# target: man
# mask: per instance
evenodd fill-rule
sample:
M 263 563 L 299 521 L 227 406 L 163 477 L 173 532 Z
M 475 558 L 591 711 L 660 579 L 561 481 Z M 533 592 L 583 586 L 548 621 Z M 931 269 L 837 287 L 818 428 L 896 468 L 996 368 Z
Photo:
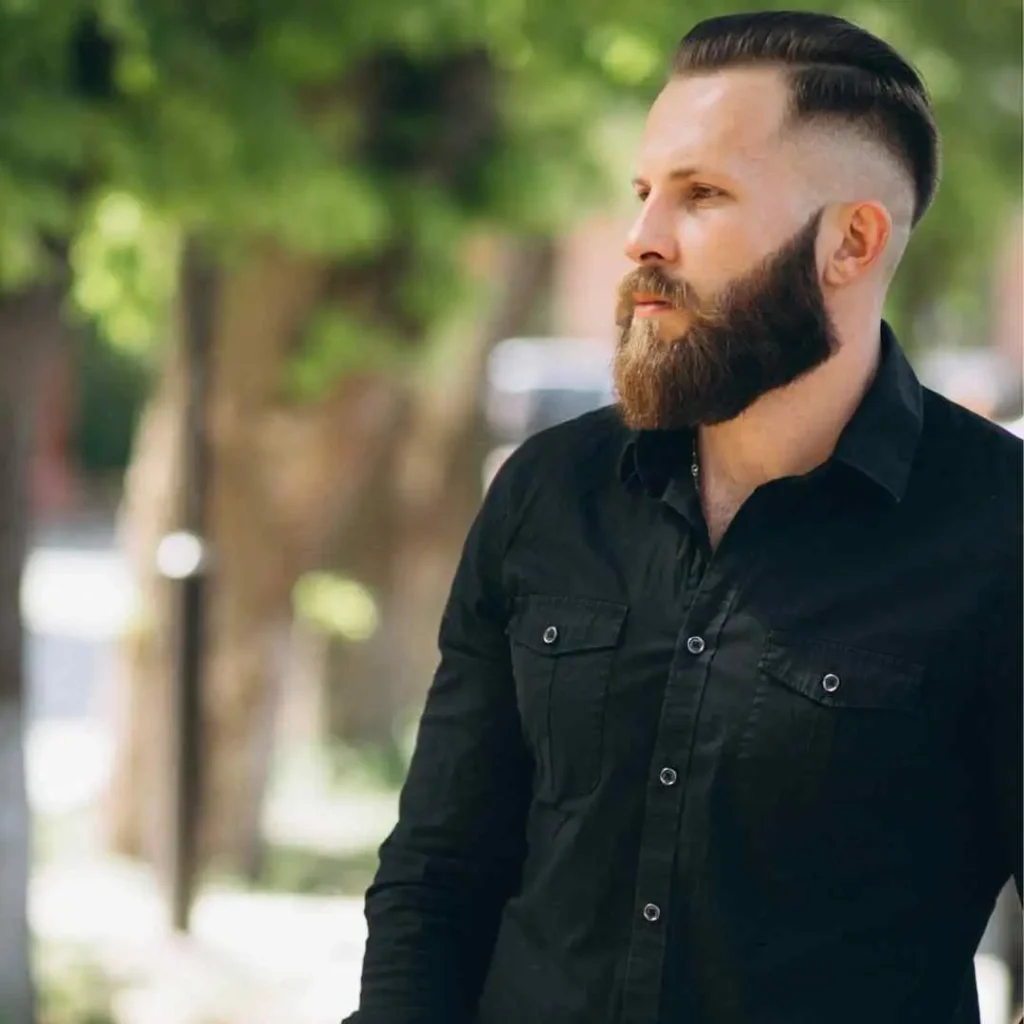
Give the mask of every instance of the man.
M 937 134 L 920 78 L 890 47 L 844 21 L 807 12 L 726 16 L 700 24 L 681 42 L 671 78 L 649 112 L 635 183 L 640 208 L 627 247 L 636 267 L 621 288 L 615 377 L 620 403 L 534 436 L 503 466 L 470 533 L 440 628 L 441 663 L 429 694 L 399 815 L 367 899 L 369 935 L 358 1024 L 965 1024 L 979 1019 L 971 959 L 999 889 L 1012 873 L 1021 887 L 1022 454 L 1019 440 L 921 387 L 881 315 L 888 282 L 937 185 Z

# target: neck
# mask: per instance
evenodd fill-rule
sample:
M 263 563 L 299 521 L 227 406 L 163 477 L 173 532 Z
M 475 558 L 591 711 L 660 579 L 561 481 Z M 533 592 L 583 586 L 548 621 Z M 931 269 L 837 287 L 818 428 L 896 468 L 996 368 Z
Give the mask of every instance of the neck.
M 703 479 L 742 501 L 761 485 L 775 479 L 806 474 L 829 459 L 842 432 L 859 405 L 877 370 L 880 350 L 879 320 L 856 336 L 840 334 L 839 350 L 825 364 L 784 388 L 765 394 L 734 420 L 698 429 L 699 462 Z

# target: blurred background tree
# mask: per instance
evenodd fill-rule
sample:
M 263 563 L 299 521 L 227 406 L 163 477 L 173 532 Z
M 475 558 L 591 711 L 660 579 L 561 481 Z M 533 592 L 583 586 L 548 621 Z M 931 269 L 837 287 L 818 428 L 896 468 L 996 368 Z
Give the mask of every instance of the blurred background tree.
M 629 10 L 605 0 L 461 2 L 298 0 L 291 5 L 135 0 L 50 4 L 13 0 L 0 6 L 0 81 L 11 101 L 0 112 L 0 322 L 6 393 L 24 421 L 32 395 L 30 366 L 62 317 L 85 335 L 83 354 L 106 344 L 113 355 L 89 364 L 123 389 L 124 423 L 134 423 L 141 385 L 153 384 L 134 439 L 122 511 L 122 536 L 138 585 L 138 613 L 124 645 L 110 828 L 119 849 L 153 859 L 166 844 L 169 699 L 174 637 L 170 592 L 153 567 L 158 539 L 179 523 L 186 392 L 181 332 L 194 298 L 180 255 L 198 246 L 208 257 L 212 337 L 210 538 L 215 554 L 215 591 L 208 622 L 203 859 L 253 870 L 270 734 L 289 645 L 296 582 L 317 569 L 348 577 L 372 600 L 375 626 L 359 634 L 336 627 L 321 666 L 328 679 L 330 729 L 339 738 L 371 746 L 396 764 L 398 723 L 428 682 L 439 603 L 476 500 L 485 436 L 476 399 L 489 346 L 504 336 L 545 329 L 554 238 L 588 213 L 627 194 L 631 134 L 661 83 L 676 41 L 691 24 L 732 4 L 655 0 Z M 843 15 L 888 38 L 922 69 L 945 140 L 945 178 L 939 200 L 919 230 L 892 295 L 889 314 L 911 347 L 948 335 L 983 334 L 991 259 L 1004 221 L 1020 200 L 1020 7 L 1005 0 L 975 6 L 952 0 L 830 2 L 814 5 Z M 14 594 L 24 537 L 24 488 L 10 487 L 3 496 L 4 594 Z M 17 625 L 8 609 L 1 647 L 5 707 L 18 711 Z M 25 480 L 26 432 L 0 429 L 0 453 L 10 481 Z M 81 443 L 103 460 L 118 447 L 87 401 Z
M 140 4 L 134 15 L 99 21 L 99 34 L 110 41 L 117 92 L 97 144 L 117 188 L 218 253 L 214 334 L 211 535 L 217 560 L 216 597 L 210 620 L 206 853 L 234 866 L 254 864 L 267 741 L 290 623 L 292 589 L 303 572 L 326 566 L 366 586 L 377 607 L 379 628 L 358 643 L 337 636 L 326 659 L 334 734 L 395 756 L 398 715 L 417 700 L 429 672 L 436 612 L 454 555 L 475 505 L 483 437 L 476 402 L 487 346 L 537 324 L 547 279 L 546 240 L 596 206 L 614 171 L 629 177 L 611 125 L 635 117 L 660 85 L 673 46 L 684 29 L 677 4 L 652 3 L 640 14 L 596 1 L 551 7 L 539 3 L 304 5 L 273 13 L 243 5 L 196 9 Z M 889 39 L 921 67 L 933 93 L 947 152 L 943 197 L 920 231 L 891 302 L 890 315 L 909 338 L 980 317 L 992 238 L 1019 182 L 1019 62 L 1011 4 L 992 4 L 981 18 L 960 4 L 844 4 L 838 10 Z M 179 350 L 172 344 L 137 442 L 124 505 L 127 544 L 146 588 L 143 617 L 130 642 L 126 727 L 113 811 L 119 845 L 133 853 L 159 849 L 165 823 L 158 794 L 169 656 L 165 595 L 150 568 L 155 542 L 173 521 L 184 394 Z M 687 23 L 722 9 L 708 2 L 689 5 Z M 425 372 L 432 354 L 445 369 L 440 385 Z

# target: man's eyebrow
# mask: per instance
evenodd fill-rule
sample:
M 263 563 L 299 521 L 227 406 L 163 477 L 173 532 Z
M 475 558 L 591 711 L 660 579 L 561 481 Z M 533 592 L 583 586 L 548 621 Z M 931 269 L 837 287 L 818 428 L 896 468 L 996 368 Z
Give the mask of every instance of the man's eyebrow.
M 692 166 L 675 168 L 667 174 L 669 181 L 677 181 L 700 175 L 702 172 L 700 168 Z M 649 184 L 646 179 L 638 176 L 632 179 L 632 185 L 634 188 L 639 187 L 647 187 Z

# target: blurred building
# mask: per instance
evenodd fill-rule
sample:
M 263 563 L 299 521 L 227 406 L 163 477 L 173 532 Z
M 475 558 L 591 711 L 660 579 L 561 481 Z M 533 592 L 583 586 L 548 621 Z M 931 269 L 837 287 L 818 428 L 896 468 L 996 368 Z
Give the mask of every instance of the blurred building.
M 997 275 L 995 280 L 992 345 L 1005 375 L 1005 384 L 1000 393 L 995 414 L 998 419 L 1018 421 L 1024 416 L 1024 214 L 1019 212 L 1013 220 L 1014 228 L 997 263 Z
M 612 342 L 615 334 L 614 319 L 617 287 L 622 278 L 633 266 L 624 254 L 625 239 L 632 223 L 628 217 L 596 216 L 583 222 L 560 242 L 557 258 L 553 308 L 553 332 L 562 337 L 591 338 Z

